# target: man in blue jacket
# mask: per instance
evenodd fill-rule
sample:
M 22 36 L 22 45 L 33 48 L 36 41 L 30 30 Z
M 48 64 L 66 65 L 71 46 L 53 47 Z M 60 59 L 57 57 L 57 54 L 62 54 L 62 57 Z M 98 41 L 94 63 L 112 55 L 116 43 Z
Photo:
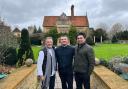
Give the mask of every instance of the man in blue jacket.
M 72 66 L 74 53 L 75 52 L 73 47 L 69 45 L 69 40 L 67 36 L 61 36 L 60 38 L 60 42 L 61 46 L 57 47 L 55 51 L 58 65 L 58 70 L 62 85 L 62 89 L 73 89 L 73 70 Z

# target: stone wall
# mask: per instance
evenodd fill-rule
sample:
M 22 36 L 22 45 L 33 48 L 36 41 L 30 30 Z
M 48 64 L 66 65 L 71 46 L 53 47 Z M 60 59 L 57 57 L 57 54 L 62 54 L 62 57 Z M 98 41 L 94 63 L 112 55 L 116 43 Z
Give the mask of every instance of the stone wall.
M 128 89 L 128 81 L 125 80 L 120 77 L 116 74 L 105 67 L 103 66 L 96 66 L 92 74 L 91 79 L 91 83 L 92 89 Z
M 14 73 L 10 74 L 9 77 L 8 77 L 2 81 L 0 81 L 0 89 L 37 89 L 35 88 L 36 86 L 36 65 L 31 66 L 33 67 L 24 67 L 20 69 L 19 69 Z M 100 66 L 96 66 L 91 76 L 91 89 L 128 89 L 128 81 L 124 80 L 120 77 L 108 69 L 104 67 L 99 65 Z
M 18 85 L 16 88 L 17 89 L 36 89 L 36 82 L 37 84 L 36 80 L 37 82 L 36 77 L 36 72 L 35 74 L 36 71 L 36 70 L 32 72 L 33 73 L 29 73 L 31 74 L 27 77 L 20 83 Z
M 36 70 L 36 65 L 32 65 L 31 67 L 26 67 L 26 66 L 16 70 L 15 72 L 11 74 L 5 79 L 0 81 L 0 89 L 35 89 L 36 85 L 36 72 L 35 74 Z

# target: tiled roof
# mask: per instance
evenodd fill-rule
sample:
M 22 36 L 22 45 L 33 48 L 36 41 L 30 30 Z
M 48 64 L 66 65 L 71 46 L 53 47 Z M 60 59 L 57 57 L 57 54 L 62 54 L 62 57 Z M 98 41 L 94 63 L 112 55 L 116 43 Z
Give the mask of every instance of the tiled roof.
M 75 16 L 71 17 L 73 16 L 68 16 L 68 17 L 70 20 L 72 24 L 73 25 L 79 27 L 85 26 L 88 27 L 89 25 L 88 19 L 87 16 Z M 43 27 L 51 27 L 56 25 L 56 23 L 57 19 L 61 16 L 44 16 Z

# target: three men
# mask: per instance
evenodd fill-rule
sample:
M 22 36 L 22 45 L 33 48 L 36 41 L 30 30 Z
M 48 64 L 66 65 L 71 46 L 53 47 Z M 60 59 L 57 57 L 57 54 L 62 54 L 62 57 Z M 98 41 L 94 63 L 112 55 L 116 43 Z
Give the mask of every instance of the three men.
M 46 38 L 45 43 L 45 48 L 41 51 L 39 53 L 38 61 L 37 61 L 38 79 L 41 79 L 42 75 L 43 77 L 44 75 L 45 79 L 42 83 L 42 89 L 47 89 L 48 86 L 49 88 L 50 89 L 54 89 L 55 79 L 56 61 L 57 58 L 58 68 L 58 70 L 62 85 L 62 89 L 73 89 L 73 72 L 74 70 L 76 85 L 77 89 L 82 89 L 83 84 L 85 89 L 90 89 L 90 76 L 94 68 L 95 60 L 95 55 L 93 50 L 91 46 L 89 46 L 86 42 L 86 35 L 83 33 L 79 33 L 76 38 L 77 40 L 78 45 L 74 48 L 73 47 L 69 45 L 69 40 L 67 36 L 61 36 L 60 39 L 60 43 L 61 45 L 55 49 L 55 53 L 54 50 L 53 46 L 52 48 L 53 43 L 52 38 Z M 73 57 L 74 59 L 74 64 L 73 61 Z M 47 62 L 46 60 L 47 58 Z M 44 65 L 45 63 L 45 67 Z M 44 87 L 46 88 L 43 88 Z
M 55 82 L 55 78 L 56 64 L 56 59 L 53 45 L 53 41 L 51 37 L 47 37 L 45 40 L 45 46 L 39 53 L 37 64 L 37 77 L 40 82 L 41 80 L 42 82 L 42 89 L 49 89 L 47 88 L 51 89 L 54 89 Z M 43 81 L 42 80 L 42 76 L 44 78 Z
M 61 36 L 60 38 L 60 42 L 61 46 L 57 47 L 55 51 L 58 65 L 58 70 L 62 85 L 62 89 L 73 89 L 73 65 L 72 67 L 73 62 L 74 50 L 74 48 L 69 45 L 69 40 L 67 36 Z
M 91 46 L 89 46 L 86 42 L 86 35 L 83 33 L 79 33 L 76 38 L 77 40 L 78 45 L 77 46 L 75 49 L 74 65 L 75 78 L 76 84 L 77 89 L 82 89 L 82 86 L 83 84 L 85 89 L 90 89 L 90 76 L 94 68 L 95 61 L 95 57 L 94 52 Z

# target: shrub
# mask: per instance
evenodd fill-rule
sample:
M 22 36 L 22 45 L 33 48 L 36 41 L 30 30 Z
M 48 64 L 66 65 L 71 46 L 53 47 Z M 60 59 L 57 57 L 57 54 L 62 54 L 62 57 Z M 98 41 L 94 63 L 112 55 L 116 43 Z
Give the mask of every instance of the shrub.
M 108 62 L 104 59 L 100 59 L 100 64 L 106 67 L 108 67 Z
M 111 42 L 113 43 L 117 43 L 118 41 L 117 37 L 114 35 L 112 38 Z
M 87 44 L 91 45 L 95 45 L 94 41 L 93 41 L 92 37 L 88 36 L 90 37 L 87 37 L 86 42 Z
M 11 65 L 16 65 L 17 61 L 18 61 L 16 49 L 12 47 L 8 48 L 8 49 L 5 54 L 5 56 L 8 55 L 5 59 L 5 64 L 9 65 L 13 66 Z
M 123 63 L 124 63 L 128 64 L 128 57 L 124 57 L 123 59 Z
M 128 57 L 114 57 L 108 62 L 103 59 L 100 59 L 100 64 L 107 67 L 108 68 L 114 72 L 122 77 L 123 79 L 128 80 L 128 71 L 127 70 L 128 66 L 127 61 L 128 63 Z

